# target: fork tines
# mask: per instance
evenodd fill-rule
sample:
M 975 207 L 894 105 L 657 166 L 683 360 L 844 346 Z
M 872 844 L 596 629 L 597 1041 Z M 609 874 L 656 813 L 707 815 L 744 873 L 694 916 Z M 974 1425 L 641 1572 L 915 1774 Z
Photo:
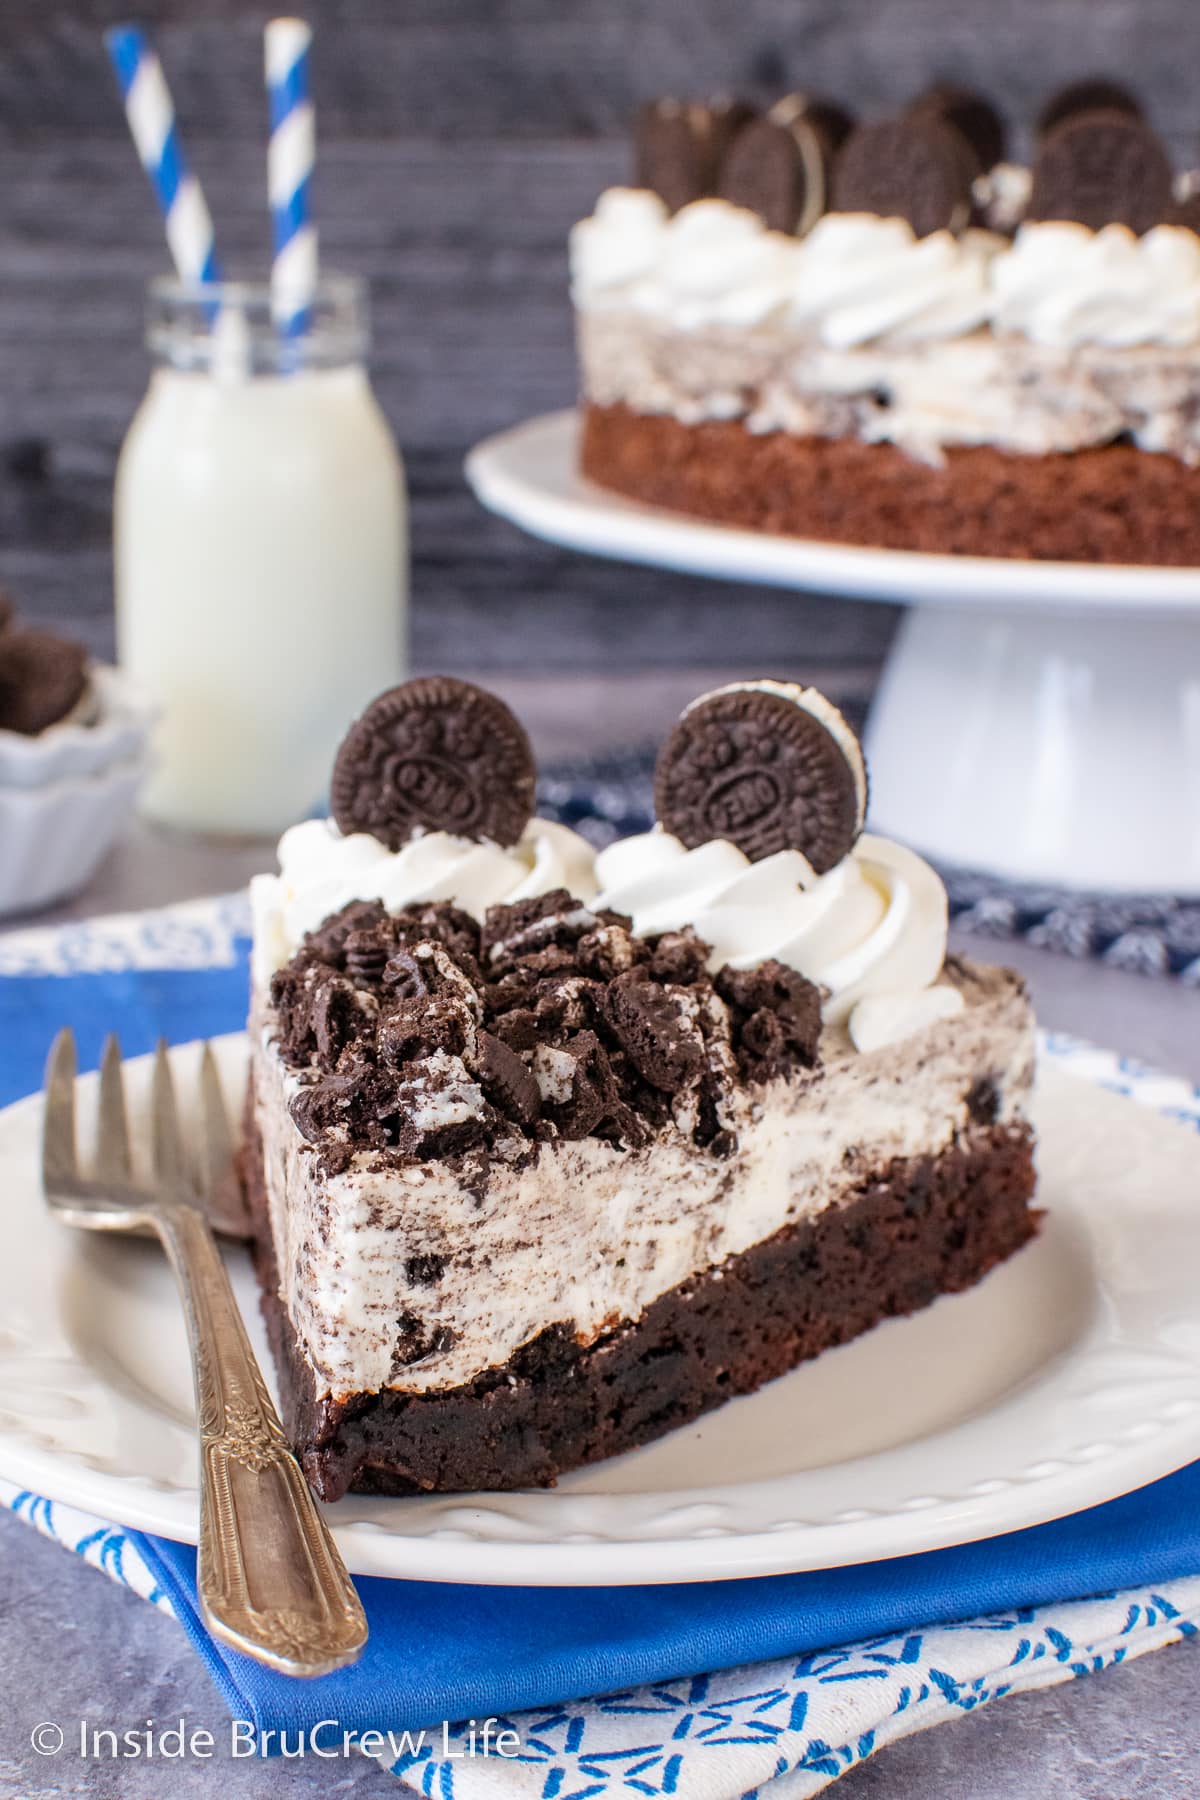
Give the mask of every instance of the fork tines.
M 75 1100 L 78 1060 L 74 1033 L 64 1028 L 55 1039 L 47 1061 L 42 1142 L 43 1179 L 47 1192 L 107 1187 L 126 1190 L 141 1185 L 134 1177 L 121 1052 L 117 1036 L 110 1034 L 105 1042 L 99 1072 L 98 1119 L 94 1167 L 85 1173 L 80 1169 Z M 152 1187 L 165 1195 L 214 1198 L 227 1184 L 235 1146 L 215 1058 L 209 1043 L 203 1046 L 199 1080 L 201 1121 L 199 1167 L 191 1170 L 179 1114 L 169 1052 L 165 1040 L 160 1040 L 154 1058 L 151 1098 Z

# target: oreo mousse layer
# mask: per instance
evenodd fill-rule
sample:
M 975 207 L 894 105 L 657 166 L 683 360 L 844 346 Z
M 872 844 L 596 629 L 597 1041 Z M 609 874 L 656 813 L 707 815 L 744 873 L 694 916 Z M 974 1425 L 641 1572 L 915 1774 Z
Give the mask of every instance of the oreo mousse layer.
M 382 695 L 350 731 L 333 778 L 336 820 L 299 826 L 280 843 L 281 874 L 256 880 L 252 1060 L 244 1165 L 266 1313 L 293 1440 L 316 1492 L 467 1490 L 545 1484 L 578 1464 L 633 1448 L 872 1326 L 974 1282 L 1031 1236 L 1033 1018 L 1017 977 L 945 958 L 946 895 L 928 865 L 893 843 L 861 834 L 867 781 L 855 736 L 821 695 L 768 680 L 717 691 L 690 707 L 664 745 L 657 782 L 658 827 L 598 854 L 567 829 L 530 818 L 532 763 L 522 729 L 492 695 L 440 678 Z

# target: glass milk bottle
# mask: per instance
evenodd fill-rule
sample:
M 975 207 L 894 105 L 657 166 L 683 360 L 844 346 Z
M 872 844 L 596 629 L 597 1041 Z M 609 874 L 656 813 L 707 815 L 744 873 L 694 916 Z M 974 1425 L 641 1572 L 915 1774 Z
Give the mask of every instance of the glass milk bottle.
M 408 558 L 404 477 L 397 447 L 364 371 L 368 334 L 362 283 L 333 276 L 322 281 L 306 335 L 288 341 L 274 330 L 267 287 L 231 283 L 201 288 L 161 279 L 149 288 L 147 342 L 156 362 L 148 391 L 125 436 L 116 478 L 114 529 L 118 653 L 122 666 L 161 706 L 156 768 L 144 791 L 143 812 L 161 824 L 200 831 L 273 834 L 310 812 L 326 793 L 333 756 L 351 718 L 380 690 L 403 678 Z

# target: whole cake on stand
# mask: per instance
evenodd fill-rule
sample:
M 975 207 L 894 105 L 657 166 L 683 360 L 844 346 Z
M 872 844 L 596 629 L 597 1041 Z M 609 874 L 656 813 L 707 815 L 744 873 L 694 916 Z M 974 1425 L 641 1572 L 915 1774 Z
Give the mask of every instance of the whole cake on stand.
M 801 105 L 739 126 L 710 176 L 714 190 L 680 205 L 686 144 L 675 109 L 652 107 L 641 123 L 640 188 L 609 190 L 572 234 L 571 257 L 585 415 L 581 466 L 592 479 L 629 496 L 737 526 L 895 549 L 1163 566 L 1200 564 L 1200 241 L 1164 150 L 1148 125 L 1109 93 L 1102 108 L 1052 109 L 1031 172 L 995 165 L 1004 132 L 985 102 L 939 90 L 899 117 L 854 128 L 835 151 Z M 691 108 L 686 131 L 712 133 L 703 108 Z

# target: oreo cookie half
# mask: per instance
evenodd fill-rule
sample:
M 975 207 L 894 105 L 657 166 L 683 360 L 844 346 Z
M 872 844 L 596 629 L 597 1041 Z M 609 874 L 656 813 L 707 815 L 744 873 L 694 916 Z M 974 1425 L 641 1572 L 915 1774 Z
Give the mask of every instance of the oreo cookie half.
M 66 718 L 80 702 L 88 686 L 87 651 L 80 645 L 35 629 L 9 628 L 0 635 L 0 728 L 32 737 Z
M 852 132 L 856 123 L 854 116 L 838 102 L 822 96 L 797 93 L 786 96 L 772 106 L 769 117 L 787 124 L 792 117 L 803 116 L 806 122 L 821 138 L 831 159 Z
M 817 691 L 789 684 L 766 681 L 734 684 L 699 698 L 689 706 L 666 740 L 657 762 L 655 796 L 660 824 L 691 849 L 717 838 L 732 842 L 753 862 L 788 849 L 800 850 L 820 875 L 836 865 L 851 850 L 863 826 L 867 799 L 867 776 L 858 740 L 838 710 Z
M 1104 77 L 1089 77 L 1066 85 L 1054 91 L 1043 104 L 1037 116 L 1035 127 L 1037 138 L 1041 139 L 1067 118 L 1094 111 L 1119 112 L 1139 121 L 1143 116 L 1139 102 L 1123 85 Z
M 720 100 L 705 104 L 665 98 L 644 104 L 638 111 L 634 129 L 635 185 L 656 192 L 672 213 L 692 202 L 715 193 L 719 166 L 735 137 L 754 117 L 753 109 L 737 100 Z
M 970 148 L 976 163 L 976 173 L 985 174 L 1003 159 L 1006 137 L 1004 120 L 988 98 L 975 90 L 946 83 L 933 85 L 917 97 L 907 109 L 908 116 L 915 119 L 933 119 L 954 128 Z
M 919 238 L 941 229 L 959 231 L 969 222 L 972 199 L 973 157 L 960 135 L 940 119 L 906 117 L 862 126 L 855 130 L 840 151 L 834 168 L 832 208 L 840 212 L 860 212 L 905 219 Z
M 1027 218 L 1031 220 L 1069 220 L 1097 231 L 1112 223 L 1122 223 L 1139 235 L 1170 218 L 1173 205 L 1173 172 L 1164 148 L 1151 128 L 1125 112 L 1084 112 L 1060 122 L 1044 140 L 1035 165 Z
M 508 846 L 518 841 L 534 808 L 536 767 L 525 731 L 501 699 L 457 678 L 421 677 L 379 695 L 352 725 L 338 752 L 331 781 L 331 811 L 342 833 L 368 832 L 394 852 L 420 830 L 444 831 L 460 837 Z
M 737 134 L 725 156 L 718 175 L 717 192 L 727 202 L 754 211 L 768 228 L 788 234 L 805 234 L 825 210 L 829 160 L 820 135 L 799 115 L 786 124 L 770 116 L 751 121 Z

